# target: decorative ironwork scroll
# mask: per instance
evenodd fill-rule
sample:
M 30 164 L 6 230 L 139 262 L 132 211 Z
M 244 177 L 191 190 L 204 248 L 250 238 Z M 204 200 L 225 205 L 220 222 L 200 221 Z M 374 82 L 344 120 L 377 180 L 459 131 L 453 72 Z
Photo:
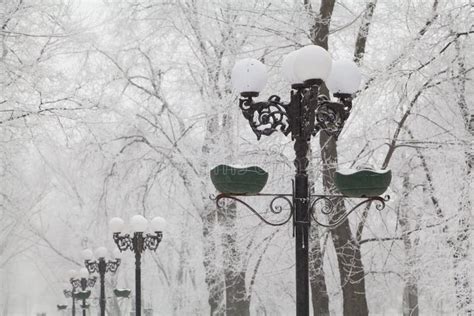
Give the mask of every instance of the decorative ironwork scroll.
M 262 221 L 267 224 L 273 226 L 281 226 L 289 222 L 293 215 L 293 204 L 286 194 L 278 194 L 274 195 L 266 194 L 266 196 L 273 196 L 273 198 L 270 202 L 269 207 L 270 212 L 277 215 L 282 213 L 285 208 L 277 202 L 283 202 L 289 206 L 290 211 L 288 215 L 284 220 L 276 222 L 267 219 L 256 210 L 252 207 L 246 202 L 236 196 L 222 193 L 215 197 L 211 196 L 210 199 L 215 200 L 217 208 L 222 208 L 225 206 L 224 199 L 229 199 L 237 202 L 243 205 L 254 214 Z
M 162 232 L 155 232 L 155 234 L 147 234 L 145 238 L 144 239 L 144 249 L 148 249 L 154 251 L 157 249 L 162 239 Z
M 126 250 L 129 249 L 133 250 L 132 239 L 129 234 L 126 234 L 122 236 L 118 232 L 114 232 L 116 233 L 113 233 L 113 239 L 117 246 L 121 253 L 122 252 Z
M 324 95 L 319 94 L 319 86 L 318 84 L 307 87 L 302 87 L 292 90 L 289 104 L 281 102 L 280 96 L 272 95 L 267 101 L 259 102 L 254 102 L 252 96 L 243 97 L 239 101 L 239 106 L 242 111 L 243 115 L 248 121 L 250 126 L 259 140 L 262 135 L 268 136 L 278 130 L 285 135 L 292 134 L 292 138 L 302 137 L 309 140 L 312 135 L 315 136 L 319 131 L 323 130 L 329 134 L 337 138 L 344 127 L 345 122 L 348 118 L 352 107 L 352 99 L 351 95 L 342 94 L 336 95 L 338 98 L 338 102 L 334 102 Z
M 374 202 L 378 203 L 375 206 L 377 210 L 382 211 L 385 207 L 385 202 L 391 198 L 387 195 L 385 198 L 377 196 L 373 197 L 368 197 L 354 206 L 348 211 L 341 214 L 337 214 L 338 206 L 333 200 L 336 198 L 340 198 L 345 196 L 334 196 L 328 195 L 326 196 L 319 196 L 311 203 L 310 210 L 311 216 L 314 222 L 323 227 L 331 229 L 337 228 L 341 224 L 347 219 L 349 215 L 359 208 L 360 206 L 368 204 Z M 314 206 L 321 201 L 326 201 L 325 205 L 320 208 L 321 213 L 330 217 L 328 223 L 321 222 L 317 219 L 315 215 Z
M 290 199 L 288 194 L 267 194 L 245 195 L 234 195 L 222 193 L 215 197 L 211 195 L 210 198 L 215 201 L 218 208 L 222 208 L 225 207 L 224 199 L 229 199 L 237 202 L 243 205 L 254 214 L 263 222 L 272 226 L 282 226 L 290 221 L 294 214 L 294 204 Z M 360 202 L 347 211 L 341 214 L 337 214 L 338 205 L 334 200 L 348 197 L 341 195 L 311 195 L 315 198 L 310 202 L 309 213 L 313 221 L 317 224 L 326 228 L 333 229 L 337 227 L 348 218 L 348 216 L 360 207 L 364 205 L 369 205 L 374 202 L 376 203 L 375 208 L 380 211 L 384 209 L 386 203 L 390 198 L 387 194 L 384 198 L 379 196 L 362 198 L 365 199 Z M 282 213 L 285 208 L 276 202 L 283 201 L 289 206 L 289 214 L 284 220 L 276 222 L 270 220 L 266 218 L 241 198 L 242 197 L 250 197 L 254 196 L 271 196 L 274 198 L 270 201 L 269 208 L 270 212 L 277 215 Z M 322 222 L 315 217 L 315 208 L 316 204 L 324 202 L 319 209 L 322 215 L 328 216 L 328 223 Z M 341 203 L 342 199 L 337 202 Z

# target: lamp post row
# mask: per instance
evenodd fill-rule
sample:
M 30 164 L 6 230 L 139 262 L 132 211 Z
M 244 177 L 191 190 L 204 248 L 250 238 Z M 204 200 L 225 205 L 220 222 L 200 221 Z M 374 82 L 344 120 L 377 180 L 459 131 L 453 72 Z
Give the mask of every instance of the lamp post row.
M 88 287 L 90 288 L 94 287 L 97 278 L 94 276 L 90 278 L 87 269 L 83 268 L 78 273 L 74 270 L 69 270 L 69 281 L 73 289 L 63 291 L 65 297 L 72 297 L 72 315 L 75 316 L 76 310 L 76 299 L 82 299 L 82 304 L 83 316 L 86 316 L 86 312 L 85 310 L 87 307 L 86 300 L 90 295 L 90 291 L 85 292 Z M 81 291 L 77 291 L 79 288 Z
M 149 224 L 147 219 L 140 215 L 136 215 L 131 218 L 130 225 L 133 232 L 133 236 L 127 233 L 122 233 L 125 223 L 122 219 L 115 217 L 110 222 L 110 227 L 113 232 L 113 239 L 118 248 L 114 253 L 115 259 L 109 260 L 105 260 L 108 250 L 104 247 L 99 247 L 95 252 L 96 259 L 94 261 L 94 254 L 90 249 L 86 249 L 82 252 L 85 267 L 80 270 L 78 279 L 76 271 L 73 270 L 69 271 L 69 278 L 72 288 L 71 290 L 67 289 L 63 290 L 65 297 L 72 299 L 72 315 L 76 316 L 76 299 L 82 299 L 83 316 L 86 316 L 86 308 L 88 308 L 86 301 L 91 291 L 85 292 L 85 289 L 94 287 L 97 277 L 88 277 L 89 273 L 98 273 L 100 282 L 100 294 L 99 303 L 101 316 L 105 316 L 106 306 L 105 283 L 105 276 L 106 272 L 115 273 L 121 263 L 121 252 L 127 250 L 131 250 L 135 255 L 135 316 L 141 316 L 141 258 L 142 254 L 146 249 L 156 251 L 163 237 L 163 231 L 166 225 L 166 221 L 160 217 L 153 218 Z M 145 233 L 149 225 L 154 233 Z M 66 306 L 58 305 L 58 309 L 66 308 Z M 80 288 L 83 292 L 76 292 Z
M 106 272 L 115 273 L 120 265 L 121 259 L 116 255 L 116 260 L 106 260 L 107 249 L 104 247 L 99 247 L 96 251 L 97 260 L 93 260 L 93 254 L 91 250 L 87 249 L 83 251 L 83 256 L 85 260 L 85 265 L 89 273 L 98 273 L 100 280 L 100 297 L 99 301 L 100 309 L 100 315 L 105 316 L 106 303 L 105 288 L 105 276 Z
M 270 211 L 278 215 L 283 208 L 275 208 L 274 201 L 281 199 L 289 205 L 290 213 L 285 221 L 276 223 L 267 220 L 237 194 L 221 193 L 215 199 L 218 208 L 224 206 L 224 199 L 230 199 L 241 203 L 266 223 L 273 226 L 281 226 L 292 220 L 295 238 L 296 306 L 296 316 L 309 316 L 309 286 L 308 251 L 309 231 L 311 222 L 330 229 L 337 227 L 354 211 L 362 205 L 378 202 L 377 209 L 382 210 L 387 200 L 379 196 L 355 196 L 365 199 L 347 212 L 340 214 L 337 206 L 341 199 L 349 196 L 330 194 L 310 194 L 307 168 L 309 164 L 308 154 L 311 138 L 322 132 L 337 140 L 351 112 L 353 96 L 359 88 L 361 76 L 357 66 L 351 61 L 343 61 L 333 62 L 328 52 L 320 46 L 309 45 L 285 56 L 282 66 L 284 76 L 291 85 L 290 102 L 281 102 L 280 97 L 273 95 L 267 101 L 255 102 L 254 100 L 264 88 L 267 80 L 266 68 L 259 60 L 248 58 L 237 62 L 232 71 L 232 83 L 236 91 L 240 93 L 239 108 L 259 141 L 262 136 L 268 136 L 279 130 L 285 135 L 290 135 L 294 143 L 295 157 L 294 161 L 295 169 L 292 194 L 244 194 L 264 197 L 273 196 L 270 206 Z M 131 218 L 130 224 L 134 234 L 121 234 L 125 223 L 121 218 L 113 218 L 110 223 L 114 241 L 120 251 L 131 250 L 135 255 L 136 315 L 141 316 L 141 255 L 146 249 L 155 251 L 162 239 L 162 227 L 165 221 L 161 218 L 155 218 L 151 221 L 152 233 L 144 233 L 149 222 L 139 214 Z M 321 209 L 321 213 L 328 216 L 327 222 L 320 221 L 313 210 L 318 202 L 323 202 L 327 205 Z M 336 102 L 320 92 L 325 85 L 333 92 Z M 99 259 L 94 271 L 102 263 L 102 280 L 108 265 Z M 117 268 L 121 261 L 117 261 L 110 270 Z M 101 297 L 101 309 L 106 304 Z M 101 280 L 101 296 L 103 293 Z

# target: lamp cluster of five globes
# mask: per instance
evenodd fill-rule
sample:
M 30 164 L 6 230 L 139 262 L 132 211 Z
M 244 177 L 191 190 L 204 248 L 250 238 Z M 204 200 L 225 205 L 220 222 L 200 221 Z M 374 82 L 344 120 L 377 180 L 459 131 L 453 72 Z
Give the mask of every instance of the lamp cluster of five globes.
M 284 57 L 281 68 L 284 77 L 291 85 L 304 85 L 316 79 L 324 81 L 328 89 L 334 94 L 354 94 L 359 88 L 361 80 L 361 74 L 358 67 L 353 61 L 347 60 L 343 60 L 333 61 L 330 55 L 324 48 L 314 45 L 308 45 L 298 50 L 291 52 Z M 258 96 L 265 86 L 267 81 L 267 73 L 266 66 L 256 59 L 251 58 L 248 58 L 237 61 L 232 71 L 232 84 L 236 92 L 249 96 Z

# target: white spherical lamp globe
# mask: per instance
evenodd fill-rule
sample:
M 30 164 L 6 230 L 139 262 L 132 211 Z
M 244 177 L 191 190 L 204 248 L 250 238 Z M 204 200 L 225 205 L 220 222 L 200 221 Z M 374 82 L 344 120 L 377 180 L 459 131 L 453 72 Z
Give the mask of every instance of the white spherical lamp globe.
M 298 51 L 293 51 L 285 56 L 282 63 L 282 73 L 285 79 L 291 84 L 298 84 L 302 83 L 298 78 L 295 73 L 295 70 L 294 65 L 295 61 Z
M 103 247 L 99 247 L 95 250 L 95 254 L 97 258 L 104 258 L 106 257 L 108 252 L 107 248 Z
M 166 221 L 164 218 L 160 217 L 154 217 L 151 222 L 151 229 L 156 232 L 163 232 L 166 226 Z
M 141 215 L 136 215 L 131 218 L 130 223 L 133 232 L 143 232 L 147 229 L 148 225 L 148 220 L 144 217 Z
M 115 217 L 111 219 L 109 223 L 110 229 L 111 229 L 113 233 L 118 233 L 122 232 L 124 226 L 124 222 L 121 218 L 117 217 Z
M 79 277 L 82 278 L 87 278 L 89 277 L 89 273 L 87 269 L 85 268 L 81 268 L 79 272 Z
M 294 71 L 297 78 L 302 82 L 319 79 L 325 81 L 328 77 L 331 71 L 332 59 L 328 52 L 323 48 L 319 46 L 313 45 L 308 45 L 298 50 L 295 57 L 294 66 Z
M 86 249 L 82 251 L 82 255 L 84 259 L 84 260 L 88 260 L 89 261 L 93 259 L 93 253 L 90 249 Z
M 266 66 L 262 63 L 256 59 L 250 58 L 246 58 L 236 62 L 232 70 L 231 77 L 232 84 L 235 91 L 241 94 L 246 94 L 258 95 L 262 91 L 266 84 L 267 80 L 267 73 Z
M 352 94 L 356 92 L 359 88 L 361 82 L 362 76 L 357 64 L 350 60 L 340 60 L 333 63 L 331 72 L 329 77 L 326 82 L 328 89 L 334 94 Z

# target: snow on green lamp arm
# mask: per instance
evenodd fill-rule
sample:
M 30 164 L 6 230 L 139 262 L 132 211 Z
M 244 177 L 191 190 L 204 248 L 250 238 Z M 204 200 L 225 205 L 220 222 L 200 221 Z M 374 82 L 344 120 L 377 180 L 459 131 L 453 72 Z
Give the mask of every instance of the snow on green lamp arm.
M 114 293 L 116 297 L 123 298 L 129 298 L 131 291 L 130 289 L 114 289 Z
M 57 307 L 58 310 L 65 310 L 67 307 L 67 305 L 65 304 L 58 304 Z
M 347 169 L 345 170 L 340 170 L 336 171 L 334 180 L 336 188 L 345 196 L 358 198 L 363 197 L 373 197 L 382 195 L 387 189 L 390 184 L 392 175 L 391 174 L 391 170 L 381 170 L 363 169 L 359 170 L 355 169 Z
M 91 291 L 89 290 L 85 290 L 87 291 L 80 291 L 73 293 L 73 295 L 75 299 L 84 300 L 89 298 L 91 294 Z

